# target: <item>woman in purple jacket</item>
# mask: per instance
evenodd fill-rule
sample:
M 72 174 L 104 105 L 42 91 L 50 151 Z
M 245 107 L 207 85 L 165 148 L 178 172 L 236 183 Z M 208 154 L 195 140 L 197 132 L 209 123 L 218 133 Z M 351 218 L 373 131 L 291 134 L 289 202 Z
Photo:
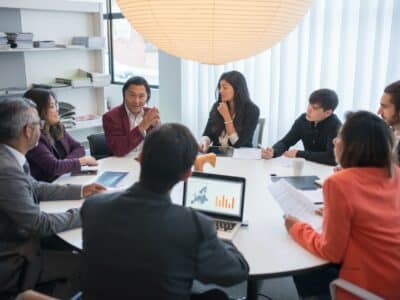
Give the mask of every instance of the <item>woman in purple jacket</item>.
M 30 165 L 31 175 L 38 180 L 43 181 L 51 182 L 63 174 L 80 170 L 83 165 L 97 165 L 96 160 L 90 156 L 85 156 L 85 151 L 83 147 L 66 132 L 64 127 L 60 122 L 60 118 L 58 112 L 58 106 L 56 98 L 53 92 L 47 89 L 33 88 L 24 93 L 24 97 L 30 99 L 36 103 L 39 115 L 42 121 L 41 128 L 41 135 L 37 146 L 28 152 L 26 156 Z

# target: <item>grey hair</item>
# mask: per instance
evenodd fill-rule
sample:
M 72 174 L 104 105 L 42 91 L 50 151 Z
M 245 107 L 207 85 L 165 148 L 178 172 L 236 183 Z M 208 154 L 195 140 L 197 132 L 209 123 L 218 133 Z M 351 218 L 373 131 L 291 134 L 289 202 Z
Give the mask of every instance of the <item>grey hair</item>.
M 5 143 L 14 141 L 20 137 L 22 130 L 27 124 L 31 124 L 39 120 L 39 118 L 35 116 L 36 109 L 33 110 L 32 108 L 37 108 L 34 102 L 28 99 L 24 98 L 16 98 L 10 99 L 6 99 L 0 100 L 0 143 Z

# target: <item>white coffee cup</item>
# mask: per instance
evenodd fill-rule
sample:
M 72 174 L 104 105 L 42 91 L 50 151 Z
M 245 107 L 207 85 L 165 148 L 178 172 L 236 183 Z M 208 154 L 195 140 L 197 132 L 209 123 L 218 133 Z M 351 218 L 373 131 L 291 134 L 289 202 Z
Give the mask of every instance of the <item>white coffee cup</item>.
M 292 164 L 293 176 L 301 176 L 302 170 L 304 166 L 305 160 L 304 158 L 293 158 L 292 160 Z

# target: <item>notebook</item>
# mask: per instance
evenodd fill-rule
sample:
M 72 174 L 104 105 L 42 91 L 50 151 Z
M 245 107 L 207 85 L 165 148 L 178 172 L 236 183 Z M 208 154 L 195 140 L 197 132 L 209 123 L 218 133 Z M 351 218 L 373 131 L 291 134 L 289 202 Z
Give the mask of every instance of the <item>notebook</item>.
M 290 184 L 297 189 L 304 190 L 315 190 L 319 188 L 320 186 L 314 182 L 320 178 L 316 176 L 271 176 L 271 181 L 274 182 L 279 181 L 277 180 L 283 179 L 287 181 Z
M 192 208 L 209 216 L 213 219 L 217 230 L 218 237 L 227 240 L 232 240 L 234 236 L 237 232 L 243 220 L 243 213 L 245 189 L 245 178 L 223 175 L 204 173 L 193 172 L 192 176 L 187 179 L 184 184 L 183 201 L 183 206 Z
M 129 173 L 127 172 L 126 172 L 106 171 L 105 171 L 99 176 L 95 179 L 95 182 L 107 187 L 113 188 L 117 187 L 118 183 Z

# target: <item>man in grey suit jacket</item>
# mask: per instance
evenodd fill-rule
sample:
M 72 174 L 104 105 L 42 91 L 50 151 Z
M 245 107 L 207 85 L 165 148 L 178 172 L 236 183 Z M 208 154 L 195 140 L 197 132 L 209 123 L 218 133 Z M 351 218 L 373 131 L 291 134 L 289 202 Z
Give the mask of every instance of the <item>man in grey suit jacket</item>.
M 223 285 L 232 285 L 247 279 L 249 269 L 246 261 L 233 245 L 218 239 L 213 222 L 208 217 L 191 209 L 173 204 L 169 194 L 174 185 L 182 180 L 186 180 L 191 174 L 191 169 L 198 150 L 198 144 L 188 129 L 180 124 L 165 124 L 146 136 L 142 153 L 139 158 L 141 166 L 140 180 L 125 191 L 106 195 L 95 195 L 86 200 L 81 210 L 83 231 L 84 275 L 83 299 L 189 299 L 193 280 L 196 279 L 204 283 L 213 283 Z
M 104 190 L 102 186 L 95 184 L 85 186 L 73 185 L 62 186 L 48 183 L 38 182 L 30 176 L 25 154 L 37 144 L 40 134 L 40 120 L 33 102 L 25 99 L 7 99 L 1 101 L 0 110 L 0 250 L 0 298 L 2 299 L 29 288 L 34 288 L 39 284 L 59 280 L 67 280 L 69 284 L 57 287 L 56 296 L 67 297 L 79 289 L 79 282 L 74 283 L 70 279 L 79 274 L 80 264 L 79 256 L 68 252 L 47 250 L 41 246 L 41 239 L 69 229 L 79 227 L 81 223 L 78 209 L 72 209 L 62 213 L 51 214 L 42 212 L 39 206 L 40 200 L 73 199 L 79 199 Z

